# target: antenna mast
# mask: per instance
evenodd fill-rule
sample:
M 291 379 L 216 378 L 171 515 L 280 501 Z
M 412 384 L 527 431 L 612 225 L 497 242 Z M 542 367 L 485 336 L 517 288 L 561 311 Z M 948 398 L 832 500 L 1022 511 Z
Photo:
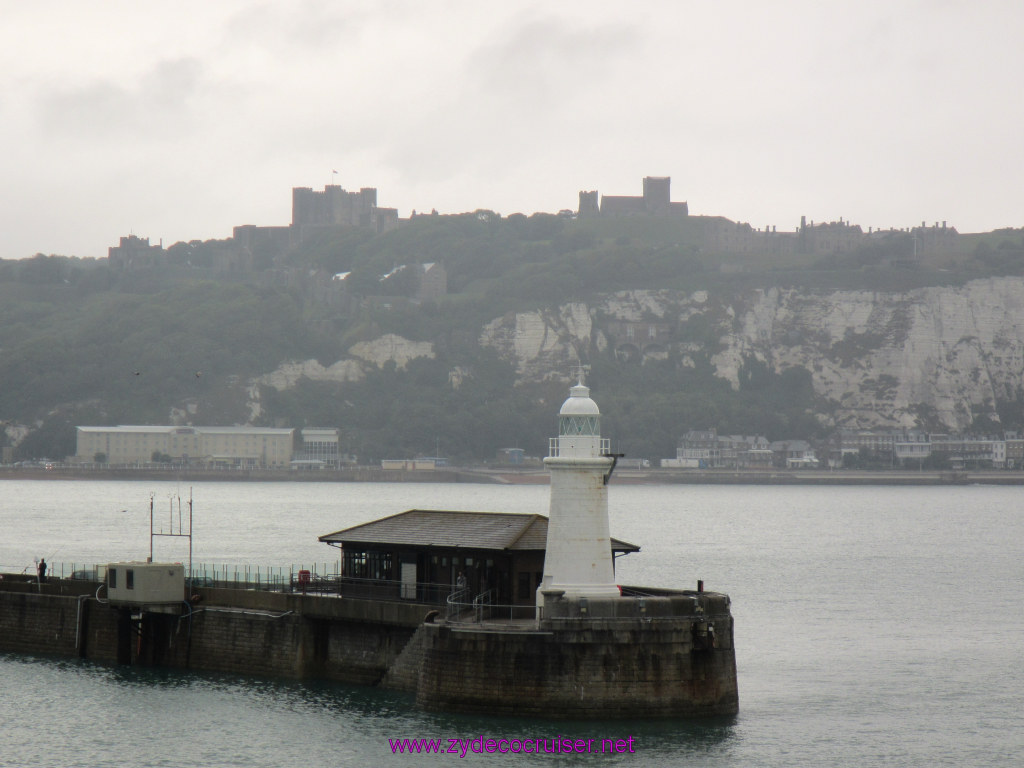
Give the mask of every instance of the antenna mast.
M 160 533 L 154 530 L 154 494 L 151 493 L 150 506 L 150 550 L 148 562 L 153 562 L 154 538 L 159 536 L 188 538 L 188 571 L 190 579 L 192 575 L 192 533 L 193 511 L 192 489 L 190 486 L 190 494 L 188 504 L 188 527 L 186 533 L 181 515 L 181 495 L 171 496 L 170 501 L 169 530 L 165 533 L 161 527 Z M 174 523 L 174 502 L 176 498 L 178 502 L 178 522 L 176 530 Z

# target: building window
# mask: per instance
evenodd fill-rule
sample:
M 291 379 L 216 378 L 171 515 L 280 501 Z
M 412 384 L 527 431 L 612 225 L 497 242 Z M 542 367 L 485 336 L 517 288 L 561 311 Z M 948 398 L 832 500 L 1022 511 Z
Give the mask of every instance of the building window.
M 108 589 L 117 589 L 117 568 L 110 568 L 108 575 Z
M 391 552 L 368 552 L 368 565 L 370 578 L 388 581 L 393 579 L 392 560 Z
M 345 551 L 344 556 L 343 571 L 345 576 L 356 578 L 365 578 L 367 573 L 366 558 L 366 552 L 362 551 Z
M 134 589 L 134 569 L 126 569 L 126 589 L 130 590 Z
M 343 572 L 345 576 L 353 578 L 362 578 L 387 581 L 393 579 L 393 567 L 392 556 L 391 552 L 369 551 L 345 551 L 343 557 Z

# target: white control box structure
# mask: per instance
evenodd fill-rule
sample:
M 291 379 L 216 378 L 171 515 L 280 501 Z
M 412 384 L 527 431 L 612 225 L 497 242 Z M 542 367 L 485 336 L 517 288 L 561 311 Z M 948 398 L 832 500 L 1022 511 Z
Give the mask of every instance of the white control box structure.
M 177 563 L 124 562 L 107 564 L 107 596 L 110 604 L 139 606 L 164 605 L 184 602 L 184 565 Z

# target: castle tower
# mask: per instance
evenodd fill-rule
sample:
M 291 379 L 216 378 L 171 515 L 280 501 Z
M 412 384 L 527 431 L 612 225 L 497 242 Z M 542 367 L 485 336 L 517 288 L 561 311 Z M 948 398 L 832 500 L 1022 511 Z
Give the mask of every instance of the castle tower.
M 550 473 L 550 507 L 543 579 L 537 595 L 538 606 L 544 606 L 544 592 L 562 593 L 566 597 L 606 598 L 620 596 L 615 581 L 608 518 L 607 483 L 614 461 L 608 450 L 609 441 L 600 437 L 600 411 L 589 395 L 589 390 L 580 380 L 560 409 L 558 438 L 551 438 L 549 456 L 543 461 Z
M 579 191 L 579 202 L 578 217 L 594 217 L 600 215 L 600 210 L 598 200 L 598 193 L 595 189 L 594 191 Z
M 643 182 L 643 193 L 644 209 L 647 213 L 656 214 L 665 214 L 671 209 L 670 177 L 644 177 Z

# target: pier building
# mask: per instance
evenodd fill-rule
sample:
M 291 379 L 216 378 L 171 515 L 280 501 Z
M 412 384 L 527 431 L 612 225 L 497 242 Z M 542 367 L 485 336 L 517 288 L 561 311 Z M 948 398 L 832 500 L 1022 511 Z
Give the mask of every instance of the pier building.
M 489 604 L 505 605 L 516 609 L 515 614 L 530 618 L 545 564 L 545 550 L 550 528 L 549 519 L 539 514 L 425 510 L 410 510 L 319 537 L 320 541 L 341 549 L 341 591 L 345 596 L 372 599 L 414 599 L 424 602 L 444 602 L 458 586 L 461 573 L 467 594 L 474 596 L 485 595 Z M 618 556 L 640 551 L 639 546 L 611 538 L 609 555 Z

